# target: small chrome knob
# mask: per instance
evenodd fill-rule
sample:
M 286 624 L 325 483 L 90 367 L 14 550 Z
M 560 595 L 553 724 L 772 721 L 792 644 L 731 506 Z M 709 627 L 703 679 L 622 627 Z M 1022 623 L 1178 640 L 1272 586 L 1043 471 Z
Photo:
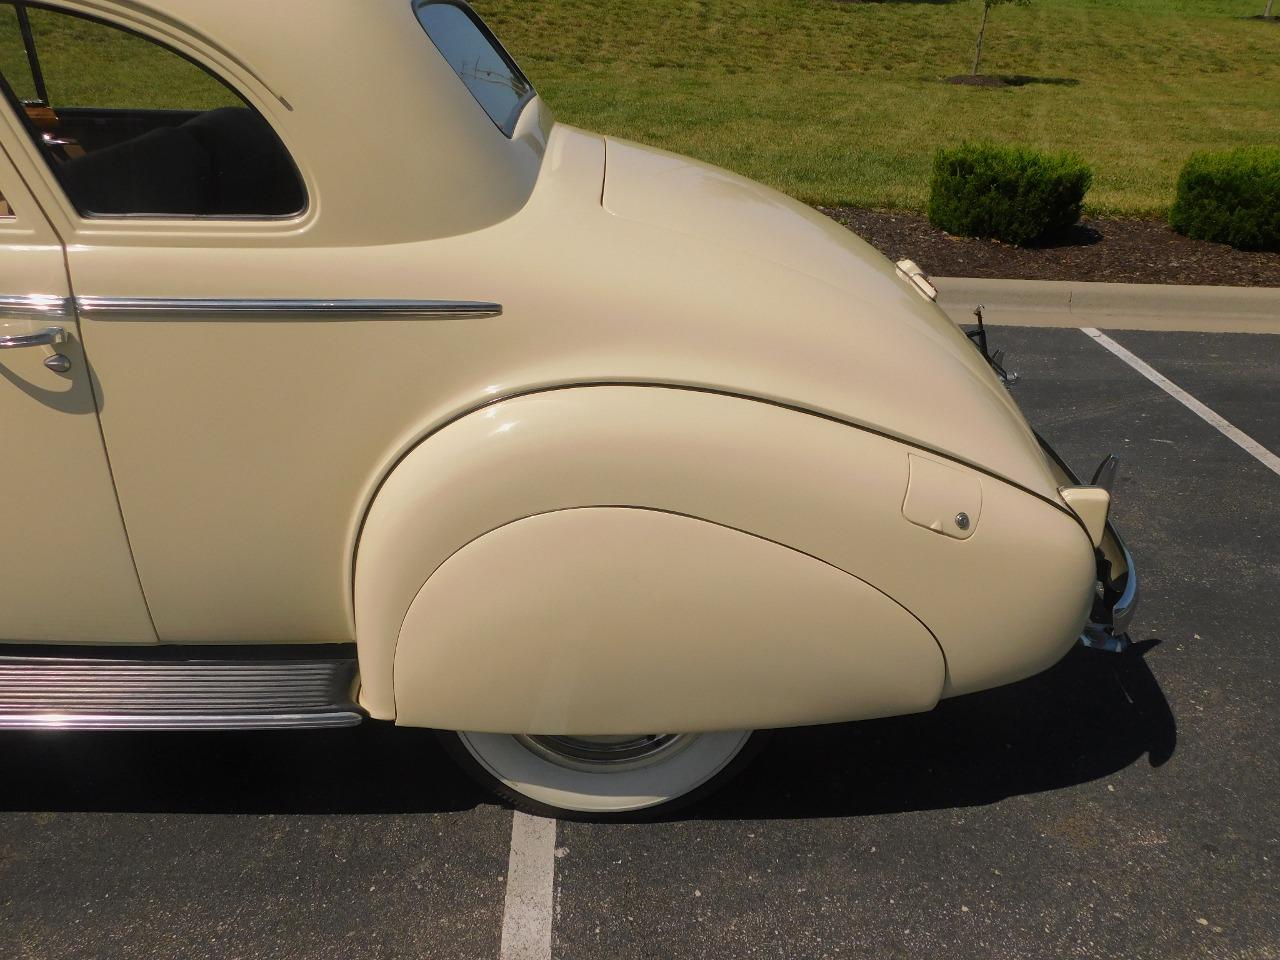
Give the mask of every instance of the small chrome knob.
M 44 365 L 50 370 L 57 373 L 68 373 L 72 365 L 70 358 L 63 354 L 53 354 L 43 361 Z
M 955 518 L 955 523 L 958 529 L 962 531 L 968 530 L 971 522 L 969 516 L 964 512 L 959 512 Z

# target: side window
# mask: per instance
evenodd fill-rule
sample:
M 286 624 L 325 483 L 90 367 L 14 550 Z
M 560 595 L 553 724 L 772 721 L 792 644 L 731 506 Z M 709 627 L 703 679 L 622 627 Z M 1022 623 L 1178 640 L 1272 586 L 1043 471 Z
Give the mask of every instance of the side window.
M 26 3 L 0 2 L 0 72 L 5 94 L 24 120 L 71 202 L 83 216 L 279 217 L 297 214 L 305 207 L 305 193 L 296 168 L 271 126 L 228 85 L 178 53 L 147 38 L 97 20 Z
M 413 9 L 427 35 L 492 121 L 508 137 L 512 136 L 521 111 L 534 95 L 534 88 L 493 35 L 465 3 L 454 0 L 413 0 Z

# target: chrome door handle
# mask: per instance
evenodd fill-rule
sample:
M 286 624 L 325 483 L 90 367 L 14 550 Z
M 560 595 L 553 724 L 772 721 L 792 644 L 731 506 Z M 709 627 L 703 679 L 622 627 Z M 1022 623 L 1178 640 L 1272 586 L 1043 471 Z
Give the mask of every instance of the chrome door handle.
M 40 346 L 52 346 L 61 344 L 66 342 L 68 338 L 64 327 L 51 326 L 41 331 L 31 334 L 8 336 L 0 336 L 0 350 Z

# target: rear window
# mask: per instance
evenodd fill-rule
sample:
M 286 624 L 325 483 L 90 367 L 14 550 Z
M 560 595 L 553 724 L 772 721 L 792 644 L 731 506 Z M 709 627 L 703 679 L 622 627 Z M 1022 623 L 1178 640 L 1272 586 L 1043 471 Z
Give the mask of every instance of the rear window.
M 535 93 L 531 84 L 494 36 L 465 3 L 448 0 L 414 0 L 413 9 L 426 34 L 494 123 L 507 137 L 511 137 L 521 111 Z

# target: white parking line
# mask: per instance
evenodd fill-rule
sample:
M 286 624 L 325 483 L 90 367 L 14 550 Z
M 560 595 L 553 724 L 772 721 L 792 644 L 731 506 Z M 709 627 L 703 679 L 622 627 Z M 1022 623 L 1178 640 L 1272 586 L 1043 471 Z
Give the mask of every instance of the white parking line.
M 1243 432 L 1118 343 L 1095 328 L 1081 328 L 1083 332 L 1196 414 L 1272 471 L 1280 476 L 1280 457 Z
M 547 960 L 551 957 L 556 829 L 556 821 L 515 811 L 513 819 L 499 960 Z

